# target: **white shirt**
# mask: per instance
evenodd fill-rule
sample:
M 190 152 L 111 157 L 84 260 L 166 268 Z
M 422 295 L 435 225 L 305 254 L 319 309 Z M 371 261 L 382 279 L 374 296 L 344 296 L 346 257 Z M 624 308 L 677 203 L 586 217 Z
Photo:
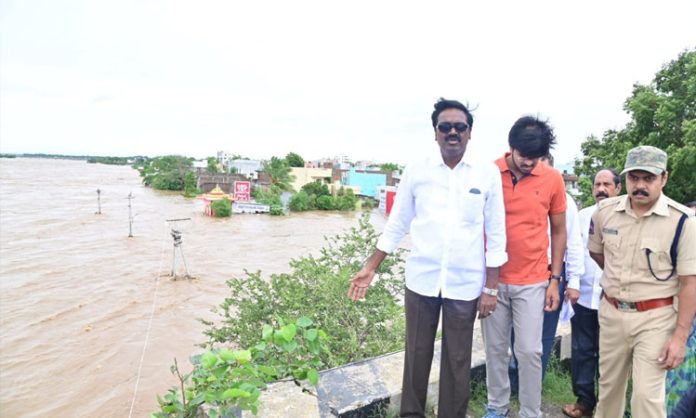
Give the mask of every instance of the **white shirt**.
M 585 270 L 583 253 L 586 252 L 586 240 L 583 244 L 583 239 L 581 235 L 577 206 L 573 197 L 566 193 L 566 198 L 567 206 L 565 214 L 566 220 L 566 230 L 567 234 L 566 251 L 564 255 L 565 267 L 565 278 L 567 282 L 567 288 L 579 290 L 580 284 L 580 279 Z M 548 252 L 548 259 L 551 260 L 551 245 L 549 245 Z M 551 233 L 549 225 L 549 243 L 551 243 Z
M 492 163 L 474 163 L 465 157 L 452 169 L 445 165 L 440 155 L 436 157 L 410 165 L 404 171 L 387 224 L 377 244 L 377 248 L 387 253 L 394 251 L 410 228 L 412 250 L 406 262 L 406 285 L 410 290 L 425 296 L 441 296 L 448 299 L 473 300 L 480 296 L 485 281 L 486 267 L 498 267 L 507 262 L 505 226 L 505 214 L 499 169 Z M 486 243 L 484 249 L 484 232 Z
M 602 290 L 600 286 L 600 281 L 602 274 L 602 270 L 595 261 L 591 258 L 587 247 L 588 237 L 592 214 L 596 211 L 597 205 L 595 205 L 585 208 L 579 211 L 579 220 L 584 250 L 584 259 L 585 271 L 580 280 L 580 296 L 578 303 L 583 306 L 588 308 L 597 310 L 599 306 Z

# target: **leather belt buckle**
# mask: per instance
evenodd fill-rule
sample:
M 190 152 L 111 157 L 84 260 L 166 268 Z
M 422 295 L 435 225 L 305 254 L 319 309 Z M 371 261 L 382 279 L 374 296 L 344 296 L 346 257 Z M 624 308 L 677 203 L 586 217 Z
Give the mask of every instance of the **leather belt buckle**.
M 623 312 L 637 312 L 636 304 L 632 302 L 626 302 L 615 299 L 615 307 L 619 310 Z

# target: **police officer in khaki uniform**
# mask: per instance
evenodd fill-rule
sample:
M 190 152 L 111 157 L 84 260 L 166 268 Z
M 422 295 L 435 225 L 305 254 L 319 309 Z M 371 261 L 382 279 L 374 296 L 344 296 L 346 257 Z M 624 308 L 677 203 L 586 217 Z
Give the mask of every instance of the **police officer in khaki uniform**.
M 590 225 L 588 248 L 592 257 L 603 270 L 601 285 L 604 291 L 599 310 L 600 337 L 599 358 L 600 371 L 598 404 L 595 418 L 615 418 L 623 416 L 628 378 L 632 376 L 633 389 L 631 408 L 634 418 L 654 418 L 665 417 L 665 372 L 676 367 L 684 360 L 687 339 L 696 310 L 696 219 L 693 211 L 662 194 L 662 189 L 667 181 L 667 153 L 653 146 L 640 146 L 629 150 L 622 174 L 626 174 L 627 195 L 606 199 L 600 203 Z M 682 214 L 687 214 L 676 250 L 676 270 L 669 252 Z

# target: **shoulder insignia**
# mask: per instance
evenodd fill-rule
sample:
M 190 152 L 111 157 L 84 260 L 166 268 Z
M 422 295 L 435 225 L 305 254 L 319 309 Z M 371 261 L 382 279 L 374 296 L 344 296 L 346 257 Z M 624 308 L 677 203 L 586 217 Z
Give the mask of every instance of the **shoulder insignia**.
M 607 198 L 602 200 L 603 201 L 598 202 L 597 209 L 603 209 L 610 206 L 614 206 L 620 203 L 622 198 L 623 198 L 623 194 L 622 196 L 619 196 Z

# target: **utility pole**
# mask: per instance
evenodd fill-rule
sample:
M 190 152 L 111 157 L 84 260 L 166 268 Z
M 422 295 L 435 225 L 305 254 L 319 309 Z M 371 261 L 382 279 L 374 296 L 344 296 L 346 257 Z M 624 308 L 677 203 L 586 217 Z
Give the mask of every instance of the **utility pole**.
M 180 218 L 176 219 L 170 219 L 166 220 L 170 225 L 171 230 L 170 233 L 174 241 L 173 244 L 172 262 L 171 275 L 173 277 L 173 281 L 177 279 L 176 272 L 176 254 L 178 248 L 184 266 L 185 272 L 185 277 L 188 279 L 193 279 L 194 277 L 190 275 L 186 261 L 184 255 L 182 245 L 182 232 L 174 227 L 171 223 L 176 222 L 190 220 L 190 218 Z
M 129 201 L 128 205 L 129 211 L 129 233 L 128 238 L 133 237 L 132 232 L 133 217 L 132 212 L 132 205 L 131 203 L 134 198 L 131 191 L 127 198 Z
M 97 210 L 96 214 L 101 214 L 101 208 L 100 195 L 101 191 L 102 190 L 98 189 L 95 191 L 97 192 L 98 202 L 98 212 Z

